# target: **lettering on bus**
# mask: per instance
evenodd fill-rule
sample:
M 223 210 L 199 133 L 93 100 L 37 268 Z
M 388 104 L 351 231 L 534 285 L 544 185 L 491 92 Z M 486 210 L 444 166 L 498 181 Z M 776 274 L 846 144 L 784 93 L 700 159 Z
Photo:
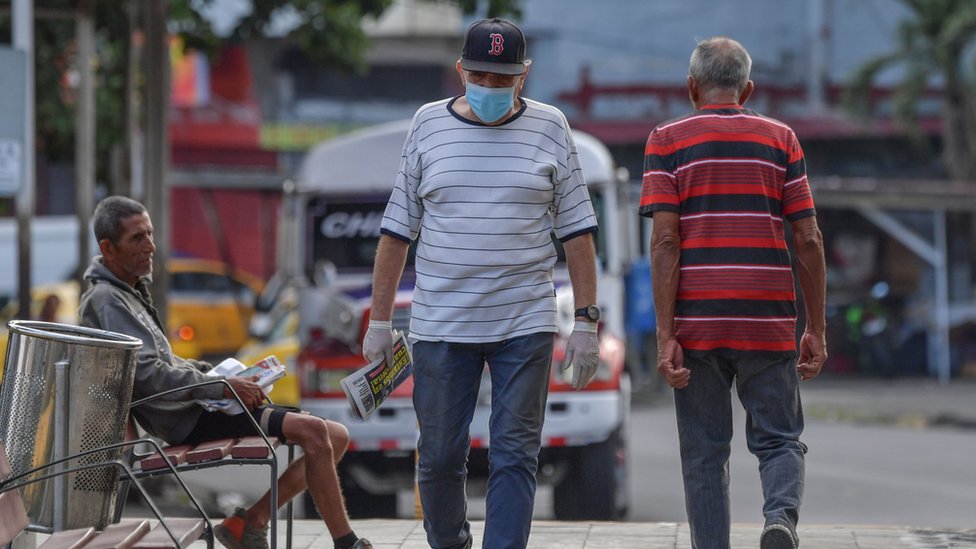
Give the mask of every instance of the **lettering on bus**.
M 382 218 L 382 212 L 373 211 L 367 212 L 344 212 L 340 211 L 328 214 L 322 221 L 320 225 L 320 232 L 326 237 L 332 239 L 355 238 L 378 238 L 380 234 L 380 229 Z

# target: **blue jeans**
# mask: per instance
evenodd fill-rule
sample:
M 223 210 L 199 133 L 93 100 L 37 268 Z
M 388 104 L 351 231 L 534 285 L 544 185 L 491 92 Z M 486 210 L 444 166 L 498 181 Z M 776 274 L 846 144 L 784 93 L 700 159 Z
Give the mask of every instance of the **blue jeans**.
M 470 447 L 469 429 L 477 402 L 478 390 L 484 365 L 488 364 L 492 383 L 489 452 L 490 468 L 486 501 L 487 507 L 483 547 L 492 549 L 525 548 L 529 535 L 536 485 L 536 473 L 540 448 L 554 338 L 553 333 L 539 333 L 494 343 L 474 344 L 417 341 L 413 345 L 415 386 L 413 400 L 420 427 L 418 446 L 418 480 L 428 544 L 436 549 L 462 546 L 470 536 L 470 526 L 466 518 L 466 462 Z
M 717 352 L 701 356 L 685 356 L 685 366 L 692 370 L 689 386 L 674 390 L 687 513 L 693 549 L 730 549 L 730 509 L 728 464 L 733 433 L 730 389 L 734 379 L 739 398 L 746 412 L 745 433 L 749 450 L 758 458 L 764 500 L 763 513 L 766 525 L 775 522 L 782 523 L 795 532 L 803 489 L 806 446 L 798 440 L 803 429 L 803 423 L 795 358 L 772 363 L 749 359 L 733 358 Z

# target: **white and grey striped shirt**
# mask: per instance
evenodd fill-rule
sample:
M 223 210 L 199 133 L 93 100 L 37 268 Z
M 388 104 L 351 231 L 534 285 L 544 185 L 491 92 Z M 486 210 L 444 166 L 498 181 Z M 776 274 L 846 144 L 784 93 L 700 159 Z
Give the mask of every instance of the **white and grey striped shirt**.
M 556 331 L 555 299 L 552 273 L 557 257 L 551 234 L 564 241 L 581 234 L 595 231 L 597 223 L 580 167 L 576 148 L 565 116 L 555 107 L 525 99 L 522 110 L 500 126 L 489 126 L 466 120 L 452 112 L 453 98 L 421 106 L 414 118 L 404 146 L 399 172 L 381 226 L 382 233 L 407 241 L 418 239 L 416 251 L 416 285 L 413 297 L 410 336 L 418 340 L 472 343 L 493 342 L 534 333 Z

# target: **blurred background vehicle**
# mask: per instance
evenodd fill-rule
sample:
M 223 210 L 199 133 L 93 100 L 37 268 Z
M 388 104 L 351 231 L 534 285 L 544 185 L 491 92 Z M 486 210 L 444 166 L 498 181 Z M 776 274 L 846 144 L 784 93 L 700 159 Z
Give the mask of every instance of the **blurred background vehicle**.
M 219 262 L 189 258 L 173 258 L 168 263 L 172 276 L 167 323 L 167 329 L 174 352 L 183 357 L 219 360 L 235 354 L 249 339 L 249 328 L 255 305 L 255 300 L 265 283 L 259 278 Z M 37 286 L 32 292 L 31 318 L 69 324 L 78 323 L 79 287 L 75 280 Z M 18 308 L 16 300 L 11 298 L 0 309 L 0 372 L 5 361 L 8 335 L 6 323 L 16 315 Z M 257 358 L 241 361 L 249 364 L 275 353 L 283 362 L 289 360 L 272 350 L 266 351 L 256 348 L 246 354 Z
M 256 310 L 251 318 L 250 332 L 251 336 L 236 354 L 237 359 L 244 364 L 252 364 L 270 355 L 275 355 L 286 367 L 287 375 L 274 383 L 273 389 L 268 395 L 275 404 L 298 406 L 300 401 L 300 386 L 295 367 L 295 362 L 300 346 L 298 335 L 299 322 L 297 292 L 293 286 L 270 288 L 274 283 L 273 279 L 268 285 L 269 292 L 262 293 L 256 304 Z
M 182 357 L 220 360 L 236 353 L 248 340 L 250 323 L 256 297 L 262 290 L 264 282 L 255 276 L 216 261 L 187 258 L 173 258 L 168 263 L 171 276 L 167 323 L 167 331 L 175 353 Z
M 70 324 L 77 324 L 77 315 L 79 295 L 78 284 L 74 281 L 67 281 L 58 283 L 40 285 L 31 290 L 32 298 L 30 310 L 32 319 L 37 320 Z M 7 328 L 7 321 L 13 319 L 18 309 L 18 303 L 14 300 L 10 300 L 0 308 L 0 318 L 3 322 L 0 326 L 0 376 L 2 374 L 6 360 L 6 352 L 9 335 Z

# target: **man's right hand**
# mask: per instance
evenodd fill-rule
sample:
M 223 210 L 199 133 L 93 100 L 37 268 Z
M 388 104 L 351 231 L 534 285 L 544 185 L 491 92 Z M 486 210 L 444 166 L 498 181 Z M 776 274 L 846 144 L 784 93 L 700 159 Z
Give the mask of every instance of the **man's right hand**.
M 362 352 L 363 356 L 366 360 L 371 362 L 384 356 L 388 357 L 392 356 L 393 337 L 392 332 L 392 321 L 369 320 L 368 329 L 364 337 L 362 347 Z
M 678 389 L 686 387 L 689 382 L 691 373 L 690 369 L 684 367 L 683 350 L 675 338 L 667 338 L 659 345 L 657 369 L 669 386 Z
M 260 386 L 256 382 L 259 376 L 245 377 L 227 377 L 226 380 L 241 399 L 246 408 L 253 409 L 261 405 L 265 399 L 265 394 Z M 224 392 L 224 396 L 228 398 L 233 398 L 231 391 L 225 385 Z

